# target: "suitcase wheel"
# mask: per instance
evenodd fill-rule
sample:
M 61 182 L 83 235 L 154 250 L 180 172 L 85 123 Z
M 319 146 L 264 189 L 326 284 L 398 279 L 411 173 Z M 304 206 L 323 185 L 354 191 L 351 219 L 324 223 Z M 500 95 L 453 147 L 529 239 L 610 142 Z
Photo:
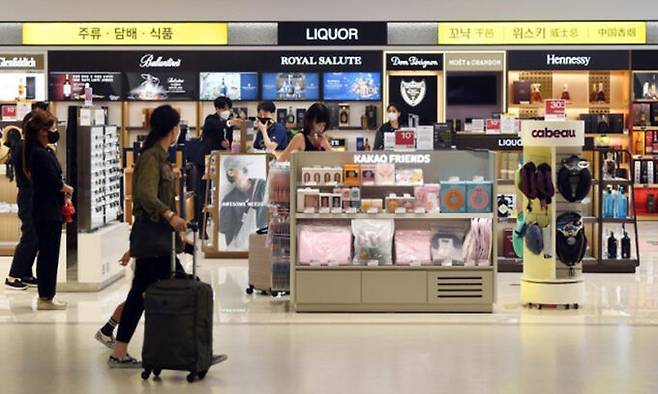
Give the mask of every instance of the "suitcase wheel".
M 199 379 L 201 380 L 205 378 L 208 371 L 209 370 L 204 370 L 206 371 L 201 371 L 198 375 Z
M 189 383 L 195 382 L 194 381 L 196 377 L 195 373 L 192 372 L 186 376 L 188 377 L 186 378 Z
M 151 370 L 145 369 L 141 374 L 142 379 L 146 380 L 150 377 L 151 373 Z
M 155 377 L 159 377 L 161 373 L 161 370 L 159 369 L 155 369 L 153 370 L 153 374 Z
M 253 294 L 254 290 L 254 288 L 251 284 L 246 290 L 246 293 L 249 294 Z

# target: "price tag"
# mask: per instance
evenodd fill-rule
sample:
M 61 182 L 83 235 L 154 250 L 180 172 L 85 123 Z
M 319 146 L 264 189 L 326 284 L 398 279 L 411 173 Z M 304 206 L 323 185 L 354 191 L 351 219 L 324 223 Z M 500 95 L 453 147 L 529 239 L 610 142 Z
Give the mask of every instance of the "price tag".
M 320 262 L 316 261 L 311 261 L 309 265 L 311 266 L 318 267 L 323 265 Z
M 545 101 L 545 120 L 549 121 L 550 120 L 564 120 L 566 117 L 566 100 L 560 99 L 549 99 Z
M 356 214 L 357 212 L 357 208 L 353 207 L 352 207 L 345 209 L 345 213 L 352 214 Z
M 315 214 L 316 212 L 315 213 L 315 208 L 311 207 L 305 207 L 304 209 L 304 213 L 307 214 Z
M 407 212 L 405 208 L 403 207 L 397 207 L 395 210 L 395 214 L 406 214 Z
M 327 207 L 323 207 L 319 209 L 319 213 L 323 214 L 327 214 L 331 212 L 331 209 Z
M 370 214 L 377 214 L 379 213 L 379 209 L 377 208 L 368 208 L 367 213 Z
M 338 262 L 334 261 L 330 261 L 328 264 L 328 266 L 332 266 L 333 267 L 338 266 L 341 264 Z
M 421 262 L 419 261 L 413 261 L 408 265 L 416 267 L 421 266 Z
M 379 264 L 378 261 L 374 260 L 372 260 L 367 262 L 367 266 L 371 267 L 376 266 L 380 265 Z
M 417 214 L 424 214 L 426 213 L 425 208 L 421 207 L 416 207 L 414 211 Z
M 331 211 L 332 214 L 342 214 L 343 212 L 341 208 L 332 208 Z

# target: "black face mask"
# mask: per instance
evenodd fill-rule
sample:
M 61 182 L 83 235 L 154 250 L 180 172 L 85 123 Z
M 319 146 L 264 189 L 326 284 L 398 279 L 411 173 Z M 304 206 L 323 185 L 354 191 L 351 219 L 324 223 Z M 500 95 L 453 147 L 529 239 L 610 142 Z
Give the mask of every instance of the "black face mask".
M 270 118 L 264 117 L 258 117 L 258 120 L 263 124 L 267 124 L 270 120 Z
M 49 130 L 48 135 L 48 142 L 51 144 L 57 143 L 59 140 L 60 136 L 59 131 L 50 132 Z
M 234 176 L 226 175 L 228 181 L 233 184 L 235 182 L 235 178 Z

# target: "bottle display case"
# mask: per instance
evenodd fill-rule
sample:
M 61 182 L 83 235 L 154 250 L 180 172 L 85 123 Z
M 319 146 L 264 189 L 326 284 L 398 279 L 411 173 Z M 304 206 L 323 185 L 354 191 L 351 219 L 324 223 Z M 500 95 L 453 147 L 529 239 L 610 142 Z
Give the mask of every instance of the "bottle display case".
M 411 153 L 294 153 L 291 163 L 291 272 L 291 299 L 297 311 L 416 311 L 491 312 L 494 298 L 497 245 L 493 228 L 492 196 L 496 193 L 494 184 L 495 152 L 444 151 L 440 152 L 418 151 Z

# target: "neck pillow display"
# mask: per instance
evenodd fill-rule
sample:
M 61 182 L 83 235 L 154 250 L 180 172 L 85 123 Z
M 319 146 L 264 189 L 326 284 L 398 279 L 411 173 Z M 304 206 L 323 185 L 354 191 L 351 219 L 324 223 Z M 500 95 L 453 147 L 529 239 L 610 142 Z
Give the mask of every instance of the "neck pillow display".
M 587 196 L 591 188 L 592 178 L 589 168 L 589 163 L 575 155 L 573 155 L 568 158 L 562 160 L 562 165 L 558 173 L 557 181 L 560 194 L 569 202 L 574 202 L 582 200 Z
M 517 183 L 518 188 L 529 200 L 538 199 L 543 210 L 552 202 L 555 191 L 552 179 L 552 173 L 550 165 L 543 163 L 537 166 L 532 162 L 528 162 L 519 170 L 519 179 Z M 533 209 L 530 200 L 527 207 L 529 212 Z
M 541 254 L 544 248 L 543 236 L 543 232 L 540 226 L 536 223 L 532 223 L 527 226 L 525 237 L 525 242 L 526 246 L 530 251 L 536 255 Z
M 587 246 L 587 240 L 583 226 L 582 218 L 579 213 L 569 211 L 559 215 L 556 221 L 556 248 L 558 259 L 568 266 L 572 267 L 583 260 Z

